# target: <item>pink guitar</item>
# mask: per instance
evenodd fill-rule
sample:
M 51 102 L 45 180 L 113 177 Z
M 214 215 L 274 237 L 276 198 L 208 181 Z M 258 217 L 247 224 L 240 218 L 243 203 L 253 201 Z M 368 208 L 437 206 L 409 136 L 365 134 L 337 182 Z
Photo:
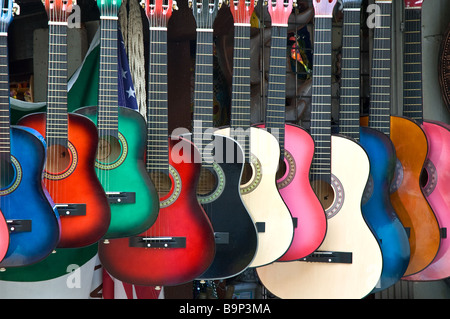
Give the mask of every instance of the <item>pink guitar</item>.
M 407 280 L 417 280 L 422 281 L 439 280 L 450 276 L 450 239 L 446 236 L 446 232 L 450 225 L 450 173 L 450 126 L 444 123 L 436 121 L 424 121 L 423 115 L 422 72 L 422 49 L 421 16 L 423 0 L 405 0 L 404 62 L 404 100 L 403 115 L 418 122 L 424 131 L 428 141 L 428 153 L 423 174 L 422 190 L 438 221 L 441 232 L 441 239 L 438 253 L 430 265 L 418 273 L 401 278 Z
M 320 201 L 314 192 L 309 179 L 311 165 L 314 154 L 314 141 L 310 134 L 299 126 L 285 122 L 286 58 L 286 46 L 288 19 L 292 11 L 293 0 L 290 0 L 286 7 L 283 0 L 270 0 L 268 6 L 268 10 L 272 20 L 272 33 L 267 100 L 267 106 L 265 124 L 259 126 L 265 128 L 278 138 L 281 150 L 281 162 L 278 172 L 277 184 L 280 193 L 291 213 L 294 223 L 294 237 L 289 250 L 277 261 L 292 261 L 306 256 L 314 252 L 320 245 L 325 237 L 327 226 L 326 215 Z

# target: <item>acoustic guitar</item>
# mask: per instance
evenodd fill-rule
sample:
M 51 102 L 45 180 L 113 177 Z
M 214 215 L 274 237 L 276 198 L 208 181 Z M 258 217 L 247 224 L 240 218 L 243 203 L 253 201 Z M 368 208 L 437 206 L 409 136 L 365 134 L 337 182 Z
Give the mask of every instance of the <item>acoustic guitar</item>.
M 258 231 L 258 245 L 255 257 L 249 267 L 257 267 L 271 263 L 280 258 L 285 254 L 291 245 L 294 233 L 294 224 L 292 216 L 281 196 L 276 184 L 278 167 L 280 158 L 280 146 L 275 136 L 263 129 L 251 125 L 250 70 L 250 17 L 255 5 L 253 1 L 230 2 L 230 10 L 234 19 L 234 42 L 233 65 L 231 119 L 231 126 L 219 129 L 217 133 L 232 137 L 239 142 L 243 150 L 245 163 L 240 188 L 243 200 L 248 208 Z
M 310 134 L 304 129 L 294 124 L 285 122 L 286 98 L 286 46 L 288 19 L 291 14 L 293 1 L 291 0 L 286 4 L 282 1 L 269 1 L 268 10 L 272 19 L 271 28 L 271 38 L 266 112 L 265 123 L 261 126 L 276 136 L 279 143 L 281 156 L 277 182 L 278 189 L 292 216 L 294 223 L 294 235 L 293 240 L 288 250 L 278 261 L 287 261 L 299 259 L 313 253 L 321 244 L 326 234 L 327 222 L 324 209 L 312 188 L 309 178 L 311 164 L 314 154 L 314 142 Z
M 196 53 L 193 128 L 193 133 L 184 137 L 191 139 L 202 152 L 202 168 L 199 183 L 197 188 L 198 198 L 209 218 L 214 230 L 216 249 L 214 260 L 208 269 L 197 279 L 222 279 L 234 276 L 245 270 L 251 263 L 256 253 L 258 242 L 256 227 L 242 199 L 239 187 L 244 164 L 242 148 L 235 140 L 227 136 L 214 133 L 215 128 L 213 127 L 214 93 L 213 55 L 214 49 L 213 26 L 221 1 L 191 1 L 190 3 L 196 23 L 197 36 Z
M 145 119 L 140 113 L 129 108 L 118 105 L 118 84 L 117 80 L 118 68 L 117 34 L 118 30 L 118 11 L 122 1 L 110 0 L 98 0 L 97 4 L 100 10 L 100 25 L 101 31 L 98 106 L 87 106 L 76 110 L 75 112 L 84 115 L 97 124 L 99 140 L 95 165 L 96 173 L 107 196 L 111 211 L 111 218 L 109 227 L 103 239 L 126 237 L 136 235 L 148 229 L 156 220 L 159 209 L 159 200 L 157 192 L 146 170 L 144 154 L 147 140 Z
M 363 192 L 368 179 L 370 168 L 369 159 L 360 145 L 350 138 L 331 134 L 331 57 L 332 21 L 333 9 L 337 0 L 331 2 L 314 0 L 314 55 L 311 116 L 311 134 L 316 144 L 316 152 L 312 162 L 311 179 L 316 193 L 324 205 L 328 220 L 327 232 L 324 241 L 314 253 L 297 261 L 277 262 L 256 269 L 258 276 L 265 287 L 278 297 L 289 299 L 307 299 L 318 298 L 323 299 L 362 298 L 371 292 L 379 280 L 382 269 L 382 255 L 377 241 L 362 216 L 361 203 Z
M 53 1 L 46 0 L 45 5 L 49 20 L 49 43 L 47 113 L 34 113 L 19 120 L 18 124 L 30 127 L 36 130 L 45 137 L 48 149 L 44 175 L 44 183 L 57 207 L 61 220 L 61 236 L 58 248 L 71 248 L 87 246 L 95 243 L 102 238 L 108 229 L 111 216 L 108 200 L 95 172 L 95 159 L 98 142 L 98 135 L 96 125 L 89 119 L 79 114 L 67 113 L 67 19 L 72 10 L 72 2 L 59 0 Z
M 404 10 L 405 18 L 404 28 L 403 83 L 403 115 L 416 121 L 424 131 L 428 142 L 428 152 L 422 176 L 422 190 L 435 214 L 441 230 L 441 239 L 438 252 L 432 263 L 423 270 L 413 275 L 403 278 L 405 280 L 440 280 L 450 276 L 450 270 L 448 266 L 450 261 L 450 242 L 447 236 L 447 230 L 450 226 L 450 217 L 448 213 L 450 208 L 450 193 L 448 187 L 450 183 L 450 176 L 446 173 L 450 171 L 450 165 L 446 155 L 450 150 L 450 126 L 443 122 L 431 120 L 424 120 L 423 109 L 424 105 L 422 83 L 422 1 L 404 0 Z
M 362 212 L 364 217 L 379 243 L 383 257 L 383 269 L 380 280 L 372 293 L 386 289 L 400 280 L 409 264 L 410 248 L 407 234 L 394 209 L 391 202 L 389 189 L 394 173 L 396 160 L 395 149 L 389 137 L 377 130 L 367 127 L 360 127 L 359 123 L 360 115 L 360 53 L 361 45 L 360 34 L 361 12 L 362 0 L 344 0 L 343 5 L 344 18 L 343 24 L 341 68 L 340 106 L 339 129 L 340 133 L 352 138 L 361 144 L 370 159 L 370 173 L 362 203 Z
M 33 264 L 47 257 L 57 245 L 60 237 L 60 219 L 53 202 L 42 182 L 46 153 L 46 143 L 42 136 L 36 131 L 30 128 L 10 125 L 10 112 L 8 42 L 8 28 L 13 16 L 13 0 L 5 1 L 0 11 L 0 93 L 0 144 L 0 208 L 7 223 L 10 235 L 10 240 L 7 252 L 0 264 L 2 268 L 25 266 Z
M 410 248 L 410 262 L 403 276 L 412 275 L 426 268 L 435 258 L 439 248 L 441 236 L 440 228 L 437 219 L 424 194 L 420 184 L 421 175 L 428 152 L 428 144 L 426 136 L 423 130 L 414 120 L 401 116 L 391 116 L 391 48 L 392 30 L 391 25 L 392 1 L 380 0 L 376 2 L 380 8 L 380 26 L 374 29 L 371 83 L 371 104 L 369 117 L 363 117 L 362 124 L 378 130 L 390 137 L 396 151 L 396 166 L 394 176 L 390 188 L 390 198 L 396 213 L 408 233 Z
M 147 144 L 146 163 L 148 172 L 157 188 L 160 200 L 160 209 L 158 217 L 154 225 L 141 234 L 127 238 L 112 239 L 107 243 L 99 242 L 99 256 L 103 266 L 114 277 L 126 282 L 141 285 L 164 286 L 181 284 L 193 280 L 203 273 L 213 261 L 215 249 L 214 233 L 209 220 L 197 199 L 196 190 L 202 165 L 194 160 L 200 158 L 199 152 L 190 141 L 173 135 L 168 139 L 167 36 L 167 24 L 172 14 L 172 0 L 165 4 L 161 1 L 151 2 L 147 0 L 145 4 L 145 10 L 150 26 L 150 44 L 148 80 L 147 131 Z

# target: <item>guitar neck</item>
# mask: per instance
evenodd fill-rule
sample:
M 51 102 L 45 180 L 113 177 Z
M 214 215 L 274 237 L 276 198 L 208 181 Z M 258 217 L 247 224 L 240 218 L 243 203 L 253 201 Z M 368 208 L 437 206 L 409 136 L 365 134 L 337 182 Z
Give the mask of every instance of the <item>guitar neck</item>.
M 355 4 L 349 4 L 343 8 L 344 13 L 343 28 L 342 44 L 341 75 L 339 125 L 340 133 L 359 141 L 360 115 L 360 49 L 361 45 L 360 34 L 361 8 Z
M 332 19 L 329 17 L 318 17 L 316 16 L 314 20 L 315 27 L 314 34 L 314 63 L 313 74 L 312 95 L 311 118 L 311 135 L 315 143 L 316 150 L 311 167 L 311 178 L 324 180 L 331 183 L 331 86 L 331 59 L 332 49 L 331 45 L 332 33 Z
M 7 34 L 0 33 L 0 38 L 0 159 L 10 161 L 10 114 L 9 85 L 8 52 L 8 41 Z
M 232 86 L 231 117 L 230 125 L 235 134 L 235 137 L 241 146 L 245 155 L 245 159 L 248 163 L 250 159 L 250 145 L 248 128 L 249 128 L 251 124 L 250 71 L 250 25 L 235 24 L 234 39 L 233 68 Z
M 167 55 L 167 28 L 154 28 L 150 27 L 150 50 L 149 63 L 148 86 L 147 126 L 147 159 L 146 163 L 148 171 L 162 171 L 168 174 L 169 166 L 168 133 L 168 96 Z
M 410 8 L 405 9 L 404 52 L 403 67 L 404 65 L 403 96 L 403 115 L 407 117 L 415 120 L 422 124 L 423 120 L 423 108 L 422 73 L 422 42 L 421 19 L 421 8 Z
M 100 138 L 101 137 L 112 136 L 118 139 L 118 78 L 117 73 L 118 43 L 117 38 L 118 26 L 118 22 L 115 17 L 101 17 L 100 69 L 99 72 L 99 86 L 98 109 L 98 121 L 97 125 Z
M 194 144 L 203 151 L 212 142 L 213 116 L 213 83 L 214 79 L 213 74 L 213 29 L 197 29 L 196 61 L 195 72 L 194 114 L 193 137 Z M 204 152 L 202 157 L 203 165 L 212 165 L 213 160 L 212 155 L 208 152 Z
M 67 105 L 67 25 L 59 24 L 54 24 L 49 22 L 49 47 L 48 70 L 47 108 L 46 121 L 46 141 L 48 145 L 53 145 L 58 144 L 67 147 L 68 132 Z
M 375 27 L 374 34 L 372 58 L 371 83 L 369 121 L 369 127 L 376 129 L 389 136 L 390 134 L 391 97 L 391 47 L 392 31 L 391 26 L 392 2 L 381 1 L 376 3 L 380 6 L 380 25 Z
M 287 26 L 272 26 L 272 33 L 270 54 L 269 67 L 269 74 L 267 98 L 266 120 L 265 118 L 267 130 L 276 137 L 279 143 L 282 157 L 284 153 L 285 125 L 286 86 L 286 50 Z

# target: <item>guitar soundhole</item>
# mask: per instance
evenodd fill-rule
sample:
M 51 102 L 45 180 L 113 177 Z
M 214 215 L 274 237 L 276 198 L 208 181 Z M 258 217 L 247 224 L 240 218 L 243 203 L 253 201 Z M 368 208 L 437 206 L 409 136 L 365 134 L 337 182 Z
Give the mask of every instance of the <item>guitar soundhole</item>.
M 217 177 L 215 173 L 210 169 L 205 167 L 202 167 L 202 168 L 199 181 L 197 188 L 197 194 L 201 195 L 202 196 L 210 194 L 216 189 L 217 181 Z
M 253 169 L 251 164 L 246 162 L 244 165 L 244 166 L 241 178 L 241 185 L 245 185 L 250 182 L 253 176 Z
M 47 150 L 46 167 L 46 171 L 51 174 L 59 174 L 65 171 L 70 167 L 72 160 L 71 152 L 65 147 L 61 145 L 50 145 Z
M 110 164 L 116 162 L 120 156 L 122 152 L 121 145 L 119 141 L 115 138 L 111 136 L 103 137 L 99 139 L 97 154 L 97 160 L 101 162 L 106 164 Z
M 15 175 L 16 175 L 15 169 L 12 163 L 6 160 L 2 159 L 1 162 L 0 189 L 3 189 L 2 190 L 7 188 L 12 184 L 15 179 Z
M 170 194 L 170 193 L 172 189 L 172 181 L 169 175 L 163 172 L 151 172 L 150 175 L 153 182 L 157 190 L 159 197 L 159 198 L 163 198 Z
M 311 182 L 311 184 L 313 189 L 324 209 L 327 210 L 332 206 L 335 198 L 335 194 L 332 186 L 328 183 L 324 181 L 320 180 L 315 180 Z
M 285 159 L 283 159 L 279 161 L 279 165 L 278 170 L 276 174 L 276 179 L 279 180 L 281 179 L 285 176 L 287 168 L 286 164 L 284 160 Z

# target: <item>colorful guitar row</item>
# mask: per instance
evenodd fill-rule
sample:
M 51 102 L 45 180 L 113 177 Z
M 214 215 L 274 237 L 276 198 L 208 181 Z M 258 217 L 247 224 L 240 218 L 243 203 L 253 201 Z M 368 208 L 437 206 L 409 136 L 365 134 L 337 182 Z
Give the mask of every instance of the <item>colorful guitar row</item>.
M 437 176 L 447 165 L 440 152 L 448 148 L 445 143 L 448 125 L 422 120 L 420 25 L 421 1 L 406 1 L 405 45 L 404 116 L 391 116 L 391 1 L 376 1 L 381 11 L 381 25 L 375 28 L 372 63 L 370 115 L 360 117 L 360 37 L 361 0 L 344 0 L 344 16 L 339 136 L 331 133 L 331 60 L 332 18 L 336 0 L 314 0 L 314 65 L 310 132 L 285 120 L 287 26 L 293 7 L 293 0 L 272 0 L 267 5 L 272 27 L 266 117 L 264 123 L 252 124 L 250 118 L 250 21 L 255 5 L 254 0 L 231 1 L 229 5 L 234 21 L 234 45 L 231 122 L 228 128 L 213 127 L 213 24 L 221 3 L 217 0 L 190 1 L 197 28 L 193 132 L 179 136 L 168 136 L 167 26 L 174 6 L 173 0 L 145 0 L 145 12 L 150 25 L 147 119 L 135 111 L 118 105 L 117 63 L 118 13 L 121 2 L 113 0 L 99 1 L 101 36 L 98 105 L 84 107 L 73 113 L 67 112 L 67 18 L 71 11 L 71 0 L 45 0 L 49 22 L 48 100 L 46 113 L 26 115 L 15 127 L 10 125 L 7 32 L 12 19 L 13 3 L 9 0 L 0 19 L 0 90 L 0 129 L 1 193 L 1 268 L 28 266 L 44 259 L 56 248 L 78 248 L 98 243 L 98 253 L 103 266 L 115 278 L 134 284 L 155 286 L 176 285 L 196 279 L 212 280 L 234 277 L 249 267 L 255 268 L 262 283 L 273 293 L 282 298 L 359 298 L 390 287 L 399 280 L 433 280 L 447 277 L 446 211 L 450 203 L 445 191 L 445 174 Z M 424 166 L 429 182 L 421 187 Z

